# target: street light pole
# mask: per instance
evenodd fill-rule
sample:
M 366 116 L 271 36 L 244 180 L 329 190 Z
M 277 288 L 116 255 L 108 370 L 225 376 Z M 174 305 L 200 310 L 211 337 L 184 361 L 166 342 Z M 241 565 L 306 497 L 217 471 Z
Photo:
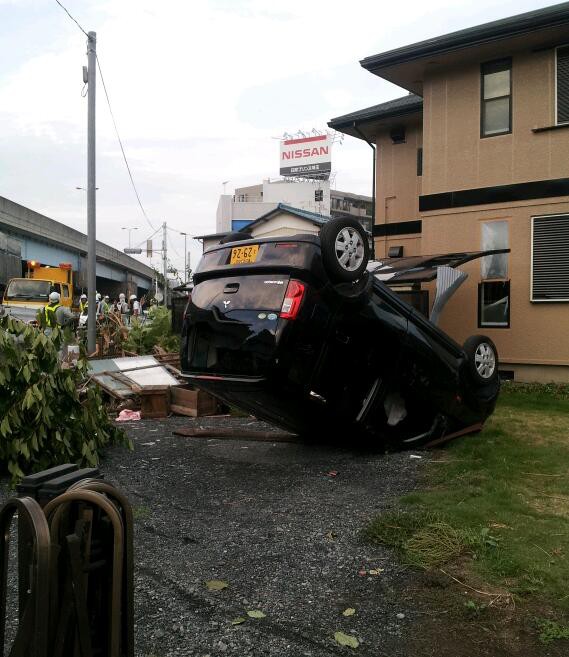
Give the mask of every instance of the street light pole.
M 134 230 L 138 230 L 138 227 L 121 227 L 122 230 L 128 230 L 128 247 L 130 250 L 131 246 L 131 232 Z
M 88 64 L 87 73 L 88 95 L 88 102 L 87 187 L 87 274 L 88 302 L 87 335 L 87 347 L 89 353 L 94 353 L 96 348 L 96 101 L 96 33 L 91 30 L 88 34 L 87 48 Z
M 167 267 L 167 226 L 166 222 L 163 222 L 163 237 L 162 248 L 163 266 L 164 288 L 164 297 L 163 302 L 166 309 L 168 305 L 168 290 Z

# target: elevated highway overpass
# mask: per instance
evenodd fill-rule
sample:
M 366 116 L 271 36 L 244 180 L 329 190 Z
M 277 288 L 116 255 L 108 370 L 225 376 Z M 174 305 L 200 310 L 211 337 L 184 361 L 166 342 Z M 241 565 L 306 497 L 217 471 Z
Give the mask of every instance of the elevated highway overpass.
M 56 266 L 62 262 L 70 262 L 75 273 L 75 284 L 78 290 L 87 291 L 87 236 L 79 231 L 5 198 L 0 196 L 0 232 L 6 235 L 13 251 L 17 254 L 18 246 L 23 268 L 28 260 L 34 260 L 45 265 Z M 97 290 L 112 297 L 120 293 L 141 295 L 151 288 L 154 272 L 150 267 L 114 248 L 97 240 L 96 261 Z

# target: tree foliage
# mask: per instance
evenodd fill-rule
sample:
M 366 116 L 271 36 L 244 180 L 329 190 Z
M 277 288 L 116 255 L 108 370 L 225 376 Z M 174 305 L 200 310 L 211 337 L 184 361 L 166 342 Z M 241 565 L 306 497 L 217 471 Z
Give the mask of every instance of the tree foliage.
M 64 338 L 63 332 L 56 327 L 49 336 L 39 329 L 9 317 L 2 317 L 0 321 L 0 470 L 10 472 L 13 483 L 26 474 L 67 462 L 76 462 L 84 466 L 97 465 L 101 449 L 112 444 L 130 444 L 126 436 L 111 423 L 104 408 L 99 388 L 88 383 L 87 362 L 82 354 L 75 368 L 62 369 L 58 357 Z
M 123 344 L 123 348 L 141 355 L 151 353 L 154 346 L 158 345 L 168 351 L 178 351 L 180 347 L 179 336 L 172 334 L 171 323 L 171 312 L 162 306 L 153 306 L 148 313 L 148 320 L 144 323 L 139 321 L 136 317 L 131 318 L 131 323 L 130 330 Z

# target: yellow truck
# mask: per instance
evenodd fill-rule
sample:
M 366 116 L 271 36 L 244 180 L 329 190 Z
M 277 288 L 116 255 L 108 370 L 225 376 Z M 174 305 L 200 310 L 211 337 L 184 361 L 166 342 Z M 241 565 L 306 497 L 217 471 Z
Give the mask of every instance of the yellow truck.
M 28 322 L 36 320 L 37 311 L 47 305 L 49 294 L 53 291 L 57 291 L 60 295 L 60 304 L 72 308 L 73 302 L 73 276 L 72 265 L 68 263 L 61 263 L 56 267 L 45 266 L 33 261 L 27 261 L 27 276 L 23 278 L 14 278 L 10 279 L 4 292 L 0 314 L 8 314 L 23 321 Z

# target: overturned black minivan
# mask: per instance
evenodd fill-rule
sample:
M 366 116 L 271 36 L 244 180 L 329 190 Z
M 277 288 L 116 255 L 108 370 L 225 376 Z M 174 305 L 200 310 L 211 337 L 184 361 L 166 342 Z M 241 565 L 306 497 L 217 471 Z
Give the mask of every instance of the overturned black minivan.
M 437 277 L 437 297 L 432 311 L 437 313 L 466 275 L 454 269 L 460 263 L 495 252 L 463 253 L 432 257 L 369 261 L 368 236 L 356 219 L 331 219 L 322 228 L 319 235 L 300 235 L 255 239 L 240 233 L 205 252 L 194 276 L 195 286 L 185 314 L 182 336 L 181 359 L 183 374 L 193 383 L 225 401 L 285 429 L 312 439 L 345 439 L 370 438 L 387 446 L 419 446 L 478 429 L 493 411 L 499 391 L 498 358 L 494 343 L 486 336 L 473 336 L 460 346 L 422 314 L 387 286 L 398 279 L 432 280 Z

